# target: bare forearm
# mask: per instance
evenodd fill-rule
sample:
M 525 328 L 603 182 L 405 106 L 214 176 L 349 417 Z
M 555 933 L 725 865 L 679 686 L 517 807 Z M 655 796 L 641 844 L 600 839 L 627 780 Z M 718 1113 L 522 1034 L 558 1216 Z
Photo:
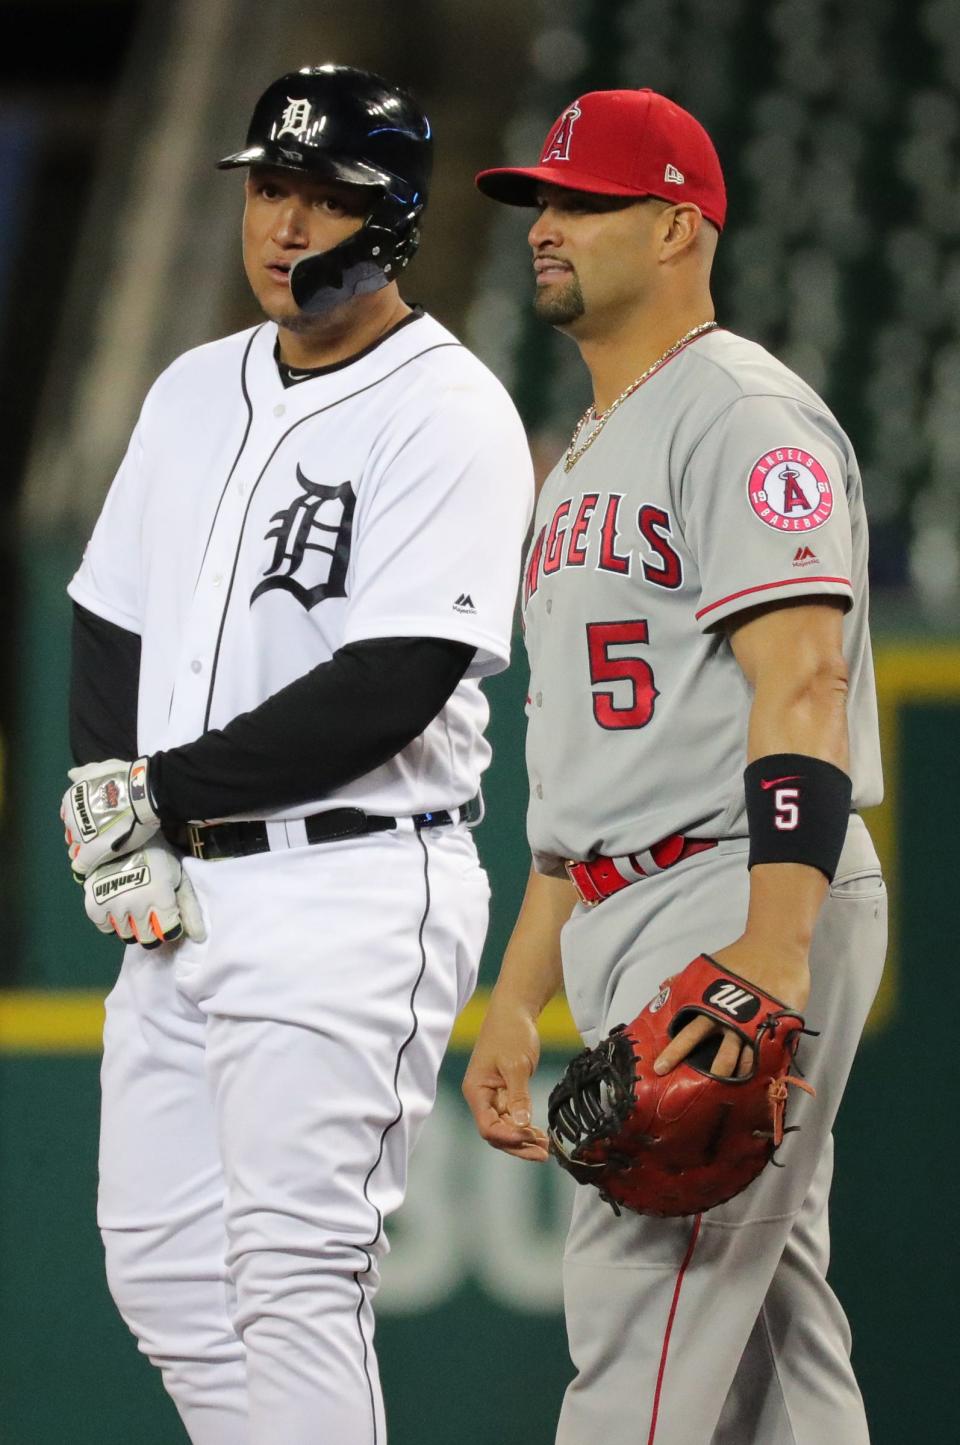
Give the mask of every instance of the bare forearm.
M 539 1015 L 545 1005 L 562 987 L 560 933 L 575 904 L 577 894 L 567 880 L 548 877 L 531 870 L 522 906 L 505 954 L 493 997 L 520 1004 L 534 1016 Z
M 732 648 L 754 692 L 748 728 L 748 762 L 778 754 L 795 754 L 819 759 L 847 772 L 849 765 L 847 717 L 847 675 L 842 650 L 842 615 L 830 604 L 784 610 L 748 619 L 731 637 Z M 764 951 L 775 949 L 805 960 L 816 919 L 829 886 L 822 870 L 802 863 L 755 864 L 751 871 L 750 901 L 745 937 Z
M 822 759 L 846 771 L 849 765 L 847 717 L 846 711 L 847 685 L 842 663 L 833 662 L 797 676 L 793 671 L 793 659 L 784 659 L 784 676 L 766 675 L 758 679 L 750 714 L 748 736 L 748 762 L 775 753 L 797 753 Z
M 494 1147 L 531 1162 L 545 1162 L 548 1156 L 546 1135 L 532 1124 L 530 1083 L 539 1062 L 540 1046 L 536 1020 L 544 1007 L 562 985 L 560 934 L 576 900 L 572 884 L 531 871 L 522 907 L 506 951 L 500 973 L 464 1079 L 463 1090 L 481 1136 Z

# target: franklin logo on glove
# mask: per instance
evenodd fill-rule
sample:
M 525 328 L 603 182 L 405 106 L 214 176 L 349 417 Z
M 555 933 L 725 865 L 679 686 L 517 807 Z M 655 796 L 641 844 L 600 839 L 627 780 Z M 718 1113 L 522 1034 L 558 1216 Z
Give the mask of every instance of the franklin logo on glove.
M 147 950 L 176 942 L 184 936 L 202 942 L 206 936 L 206 929 L 198 899 L 186 873 L 179 853 L 162 838 L 155 837 L 135 853 L 107 860 L 94 869 L 84 881 L 84 902 L 88 917 L 102 933 L 114 934 L 126 942 L 136 942 Z
M 149 868 L 144 865 L 118 874 L 98 879 L 94 876 L 92 883 L 92 894 L 98 904 L 104 903 L 112 898 L 148 883 L 151 877 Z
M 82 882 L 102 863 L 142 847 L 157 831 L 160 820 L 152 805 L 146 757 L 131 762 L 115 759 L 70 769 L 71 787 L 64 793 L 60 814 L 64 827 L 64 835 L 75 878 Z
M 84 842 L 89 842 L 97 836 L 97 829 L 91 817 L 88 805 L 87 792 L 87 784 L 79 783 L 70 791 L 76 820 L 81 838 Z

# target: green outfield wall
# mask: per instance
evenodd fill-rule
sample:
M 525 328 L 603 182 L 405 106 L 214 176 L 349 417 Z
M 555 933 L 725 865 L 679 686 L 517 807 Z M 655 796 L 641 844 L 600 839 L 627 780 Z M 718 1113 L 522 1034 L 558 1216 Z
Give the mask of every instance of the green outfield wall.
M 0 993 L 0 1445 L 172 1445 L 186 1438 L 154 1372 L 140 1356 L 107 1297 L 94 1214 L 101 999 L 117 966 L 119 946 L 98 937 L 82 918 L 79 894 L 67 877 L 56 814 L 66 753 L 64 710 L 67 610 L 61 591 L 66 554 L 52 554 L 34 574 L 20 661 L 24 700 L 19 738 L 13 739 L 6 803 L 21 819 L 16 896 L 16 987 Z M 960 773 L 956 761 L 960 705 L 960 648 L 912 643 L 877 648 L 889 801 L 870 818 L 892 887 L 894 933 L 887 978 L 841 1111 L 833 1211 L 833 1277 L 853 1323 L 856 1363 L 868 1403 L 875 1445 L 960 1439 L 954 1342 L 953 1222 L 942 1201 L 957 1192 L 950 1120 L 955 1074 L 951 1036 L 942 1025 L 956 1006 L 956 820 L 960 813 Z M 553 1168 L 537 1169 L 499 1157 L 476 1140 L 458 1092 L 459 1081 L 483 1008 L 483 994 L 459 1021 L 436 1108 L 415 1157 L 408 1201 L 394 1222 L 376 1333 L 394 1445 L 548 1445 L 569 1368 L 560 1311 L 559 1258 L 573 1183 Z M 496 758 L 486 791 L 490 815 L 477 836 L 495 888 L 493 922 L 481 983 L 488 988 L 523 887 L 522 661 L 490 685 Z M 559 1004 L 546 1015 L 540 1102 L 574 1042 L 568 1016 Z

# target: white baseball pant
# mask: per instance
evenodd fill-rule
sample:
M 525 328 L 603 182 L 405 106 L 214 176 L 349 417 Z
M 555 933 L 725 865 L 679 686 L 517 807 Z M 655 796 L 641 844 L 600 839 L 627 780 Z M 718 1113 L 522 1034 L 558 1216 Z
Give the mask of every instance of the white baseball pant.
M 158 1367 L 195 1445 L 385 1445 L 386 1433 L 373 1339 L 372 1303 L 385 1250 L 384 1220 L 403 1199 L 410 1151 L 435 1098 L 438 1072 L 456 1014 L 473 991 L 487 923 L 488 886 L 469 833 L 460 825 L 415 833 L 410 826 L 391 833 L 219 862 L 186 862 L 207 922 L 207 941 L 148 951 L 128 946 L 119 979 L 107 1002 L 98 1214 L 113 1297 L 143 1351 Z

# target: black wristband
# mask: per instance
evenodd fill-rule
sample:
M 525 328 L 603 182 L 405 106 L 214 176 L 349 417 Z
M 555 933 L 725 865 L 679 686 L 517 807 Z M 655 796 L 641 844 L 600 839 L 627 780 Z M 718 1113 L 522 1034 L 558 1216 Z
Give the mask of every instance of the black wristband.
M 801 863 L 817 868 L 833 881 L 848 827 L 852 787 L 849 776 L 831 763 L 804 754 L 770 754 L 748 765 L 744 774 L 745 795 L 750 842 L 748 867 L 771 863 Z

